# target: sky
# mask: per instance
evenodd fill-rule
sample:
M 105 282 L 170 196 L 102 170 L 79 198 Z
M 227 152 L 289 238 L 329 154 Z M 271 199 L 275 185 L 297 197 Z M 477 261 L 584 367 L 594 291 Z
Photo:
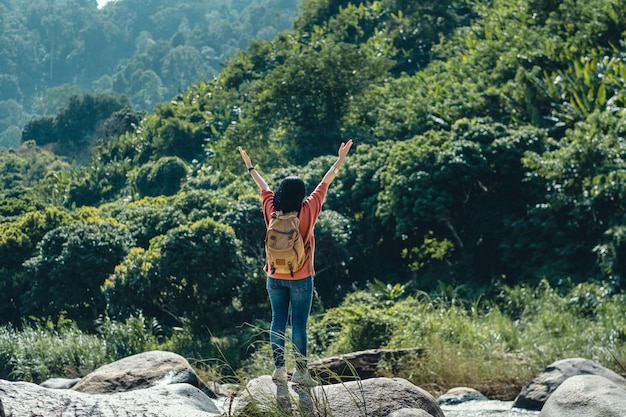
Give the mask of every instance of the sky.
M 113 1 L 111 0 L 97 0 L 98 6 L 100 8 L 104 6 L 104 5 L 110 1 Z

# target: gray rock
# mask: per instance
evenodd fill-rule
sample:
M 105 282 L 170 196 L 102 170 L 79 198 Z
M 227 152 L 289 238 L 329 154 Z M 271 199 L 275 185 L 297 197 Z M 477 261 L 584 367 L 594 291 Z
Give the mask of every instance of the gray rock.
M 80 392 L 94 394 L 106 394 L 146 388 L 159 385 L 165 385 L 177 383 L 186 383 L 200 389 L 211 398 L 216 398 L 215 393 L 204 384 L 195 373 L 186 359 L 175 353 L 164 351 L 150 351 L 127 357 L 97 369 L 80 380 L 72 389 Z
M 101 417 L 117 415 L 124 416 L 195 417 L 214 417 L 223 414 L 212 400 L 198 389 L 188 384 L 178 384 L 158 386 L 126 392 L 119 392 L 111 394 L 88 394 L 71 390 L 48 389 L 35 384 L 23 382 L 11 382 L 0 380 L 0 393 L 5 409 L 6 417 L 36 417 L 40 416 L 55 417 L 65 416 L 86 417 Z
M 50 378 L 40 384 L 43 387 L 53 389 L 70 389 L 76 385 L 82 378 L 67 379 L 69 378 Z
M 283 383 L 275 381 L 268 374 L 249 381 L 244 390 L 234 400 L 232 406 L 232 415 L 237 416 L 259 416 L 276 414 L 279 409 L 283 412 L 291 411 L 293 415 L 297 415 L 298 411 L 303 407 L 312 412 L 313 407 L 311 399 L 309 395 L 302 395 L 294 390 L 294 385 L 291 383 Z
M 353 381 L 342 384 L 319 387 L 317 397 L 324 399 L 330 411 L 330 415 L 346 417 L 379 416 L 386 416 L 392 412 L 404 408 L 412 408 L 424 410 L 433 417 L 444 417 L 443 412 L 438 405 L 434 397 L 426 391 L 401 378 L 375 378 L 362 381 Z
M 401 408 L 403 409 L 396 410 L 390 413 L 387 417 L 431 417 L 431 414 L 430 414 L 425 411 L 421 409 L 409 408 Z
M 554 391 L 566 380 L 571 377 L 578 375 L 597 375 L 602 376 L 610 380 L 619 385 L 626 387 L 626 379 L 614 372 L 592 361 L 581 358 L 574 358 L 557 361 L 550 365 L 540 374 L 524 387 L 513 403 L 513 407 L 539 411 Z
M 604 377 L 595 375 L 580 375 L 571 377 L 564 381 L 554 392 L 546 402 L 538 417 L 622 417 L 626 416 L 626 388 Z
M 437 398 L 437 403 L 440 405 L 451 405 L 458 404 L 469 401 L 485 401 L 489 399 L 484 395 L 478 391 L 472 388 L 466 387 L 456 387 L 449 390 L 444 394 Z
M 429 393 L 406 380 L 398 378 L 374 378 L 361 381 L 352 381 L 341 384 L 324 385 L 306 389 L 290 383 L 286 384 L 273 381 L 268 375 L 249 381 L 243 394 L 235 400 L 233 411 L 234 416 L 260 416 L 280 412 L 291 411 L 292 415 L 307 415 L 353 417 L 361 417 L 365 415 L 373 417 L 385 417 L 395 411 L 403 409 L 423 410 L 422 416 L 445 417 L 436 400 Z

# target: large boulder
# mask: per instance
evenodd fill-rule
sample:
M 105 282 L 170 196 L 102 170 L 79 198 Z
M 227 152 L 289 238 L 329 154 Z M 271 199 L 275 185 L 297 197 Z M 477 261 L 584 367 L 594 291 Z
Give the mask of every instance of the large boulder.
M 223 413 L 212 400 L 198 389 L 188 384 L 177 384 L 157 386 L 125 392 L 118 392 L 111 394 L 89 394 L 66 389 L 62 390 L 45 388 L 35 384 L 23 382 L 12 382 L 0 380 L 0 394 L 4 408 L 4 412 L 7 417 L 67 416 L 84 417 L 99 417 L 119 415 L 129 416 L 190 417 L 217 417 Z
M 53 379 L 44 382 L 43 386 L 22 382 L 12 382 L 0 380 L 0 397 L 7 417 L 59 416 L 63 415 L 84 416 L 126 415 L 131 416 L 157 415 L 161 417 L 209 417 L 223 414 L 220 401 L 214 400 L 217 395 L 202 382 L 184 358 L 172 352 L 152 351 L 131 356 L 101 367 L 78 381 Z
M 386 416 L 396 410 L 404 408 L 420 409 L 435 417 L 444 417 L 444 414 L 433 396 L 426 391 L 401 378 L 374 378 L 362 381 L 353 381 L 341 384 L 318 387 L 317 392 L 317 398 L 321 398 L 330 410 L 329 415 L 346 417 L 379 416 Z
M 385 417 L 395 411 L 403 410 L 402 413 L 407 413 L 409 409 L 413 415 L 427 415 L 433 417 L 445 417 L 436 400 L 429 393 L 406 380 L 398 378 L 374 378 L 361 381 L 350 381 L 345 383 L 304 388 L 294 384 L 275 382 L 268 375 L 249 381 L 244 392 L 235 401 L 233 408 L 233 415 L 251 417 L 283 413 L 289 409 L 294 416 L 305 415 L 331 415 L 345 417 L 361 417 L 365 415 L 375 417 Z
M 593 375 L 577 375 L 569 378 L 562 383 L 547 400 L 538 417 L 622 417 L 626 416 L 626 389 L 622 384 L 617 384 L 610 380 L 601 376 Z
M 558 361 L 550 365 L 540 374 L 524 387 L 513 403 L 513 407 L 537 411 L 541 410 L 544 404 L 555 390 L 565 381 L 569 378 L 579 375 L 596 375 L 604 377 L 618 385 L 626 387 L 626 379 L 613 371 L 587 359 L 579 358 L 572 358 Z
M 199 389 L 212 398 L 216 398 L 216 394 L 200 380 L 186 359 L 175 353 L 164 351 L 149 351 L 130 356 L 101 367 L 90 373 L 73 386 L 73 390 L 85 393 L 96 394 L 108 394 L 146 388 L 158 385 L 164 385 L 178 383 L 184 383 L 189 384 Z

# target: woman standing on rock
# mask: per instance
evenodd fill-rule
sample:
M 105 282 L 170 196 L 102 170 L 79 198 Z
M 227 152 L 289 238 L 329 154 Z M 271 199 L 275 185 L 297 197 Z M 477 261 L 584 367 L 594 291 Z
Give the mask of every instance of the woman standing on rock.
M 247 168 L 260 190 L 265 223 L 268 228 L 273 217 L 287 215 L 296 215 L 299 222 L 298 229 L 302 237 L 306 250 L 303 264 L 296 270 L 286 273 L 279 272 L 266 260 L 264 270 L 267 275 L 267 289 L 271 303 L 272 315 L 270 334 L 274 367 L 273 378 L 278 381 L 287 382 L 287 374 L 284 355 L 286 326 L 291 312 L 292 342 L 296 363 L 296 369 L 292 377 L 292 382 L 304 385 L 315 385 L 307 369 L 307 324 L 313 296 L 315 237 L 314 239 L 314 227 L 322 208 L 329 187 L 343 163 L 353 143 L 351 139 L 340 145 L 338 152 L 338 160 L 331 166 L 313 192 L 307 197 L 303 180 L 295 175 L 283 179 L 275 194 L 254 167 L 246 151 L 240 147 L 238 149 Z

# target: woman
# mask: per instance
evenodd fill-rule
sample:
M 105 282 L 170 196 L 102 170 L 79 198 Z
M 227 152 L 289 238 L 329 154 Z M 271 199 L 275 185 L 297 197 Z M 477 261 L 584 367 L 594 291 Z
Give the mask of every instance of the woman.
M 313 192 L 306 198 L 304 181 L 296 176 L 284 178 L 275 194 L 254 167 L 246 151 L 239 146 L 239 151 L 245 164 L 261 193 L 264 219 L 267 227 L 272 216 L 277 213 L 282 214 L 297 213 L 300 222 L 298 228 L 305 242 L 305 246 L 309 247 L 303 266 L 292 274 L 273 273 L 266 261 L 264 270 L 267 275 L 267 289 L 271 303 L 272 317 L 270 336 L 274 366 L 273 378 L 278 381 L 287 382 L 284 352 L 287 321 L 291 312 L 292 341 L 296 362 L 296 369 L 292 377 L 292 382 L 304 385 L 315 385 L 307 370 L 307 323 L 312 303 L 313 293 L 315 240 L 314 235 L 314 227 L 322 208 L 328 188 L 342 165 L 353 143 L 351 139 L 339 146 L 338 159 L 326 173 Z

